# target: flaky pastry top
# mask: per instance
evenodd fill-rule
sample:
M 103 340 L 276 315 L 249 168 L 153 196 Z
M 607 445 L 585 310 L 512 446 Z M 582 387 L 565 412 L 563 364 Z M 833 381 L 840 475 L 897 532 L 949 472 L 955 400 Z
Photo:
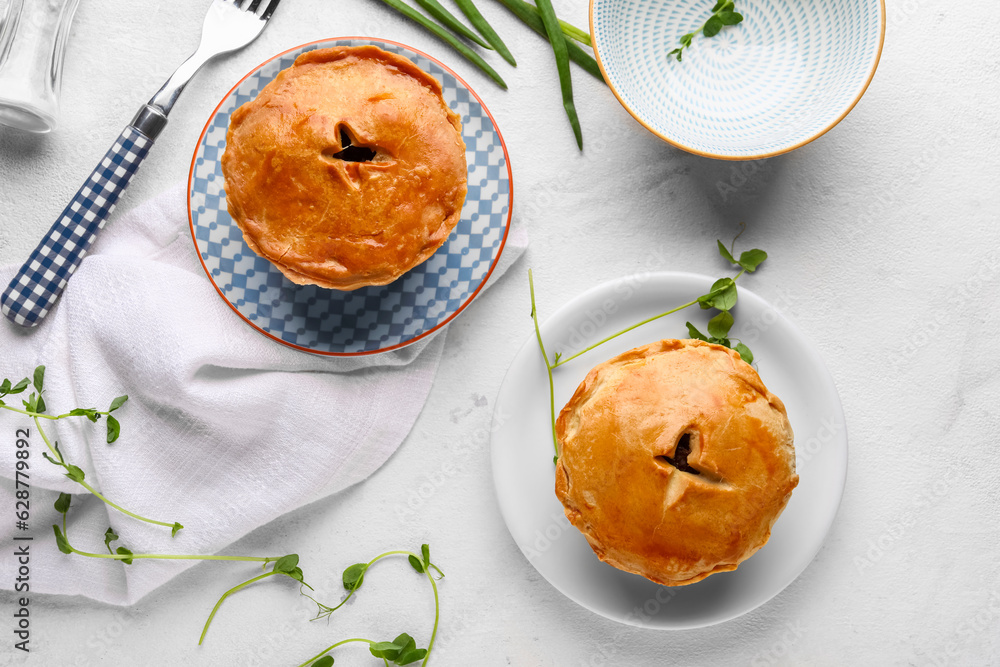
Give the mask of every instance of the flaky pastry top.
M 729 348 L 693 340 L 665 340 L 628 351 L 593 368 L 559 415 L 557 426 L 560 454 L 556 470 L 556 491 L 568 518 L 582 532 L 601 561 L 667 586 L 695 583 L 716 572 L 731 570 L 766 544 L 772 527 L 797 484 L 792 430 L 782 401 L 766 389 L 755 370 Z
M 252 249 L 272 262 L 293 282 L 345 290 L 391 282 L 427 258 L 444 243 L 459 219 L 466 192 L 466 158 L 459 117 L 443 101 L 440 83 L 404 57 L 370 46 L 324 48 L 303 53 L 252 99 L 232 113 L 222 163 L 229 212 Z

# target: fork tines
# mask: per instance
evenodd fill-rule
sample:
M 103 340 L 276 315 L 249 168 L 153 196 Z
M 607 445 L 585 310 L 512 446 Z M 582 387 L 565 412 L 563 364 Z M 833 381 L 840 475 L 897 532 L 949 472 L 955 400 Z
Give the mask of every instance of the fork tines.
M 263 20 L 268 20 L 279 4 L 280 0 L 224 0 L 246 12 L 253 13 Z M 259 11 L 261 5 L 265 5 L 263 11 Z

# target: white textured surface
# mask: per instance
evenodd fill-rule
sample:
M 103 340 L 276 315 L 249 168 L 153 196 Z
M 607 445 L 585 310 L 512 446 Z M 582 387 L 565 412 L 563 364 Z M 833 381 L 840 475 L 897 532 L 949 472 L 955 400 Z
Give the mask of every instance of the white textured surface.
M 990 23 L 967 18 L 989 15 L 989 0 L 958 4 L 917 0 L 890 3 L 887 42 L 879 72 L 865 98 L 841 125 L 812 145 L 763 163 L 731 164 L 696 158 L 668 147 L 639 127 L 601 85 L 579 72 L 575 85 L 587 150 L 578 156 L 559 99 L 548 46 L 490 1 L 479 2 L 520 60 L 517 71 L 498 64 L 512 90 L 503 93 L 441 44 L 373 0 L 286 0 L 260 41 L 198 74 L 121 205 L 128 208 L 184 178 L 197 134 L 216 101 L 245 72 L 279 50 L 317 38 L 361 33 L 406 42 L 446 61 L 481 93 L 505 135 L 512 157 L 516 202 L 533 234 L 527 258 L 452 325 L 437 381 L 414 432 L 387 465 L 362 485 L 266 526 L 235 545 L 233 552 L 298 552 L 309 579 L 335 598 L 341 568 L 384 550 L 428 542 L 445 572 L 441 633 L 432 664 L 451 665 L 996 664 L 1000 659 L 1000 466 L 998 443 L 1000 228 L 997 109 L 1000 51 Z M 534 266 L 543 315 L 590 285 L 647 268 L 718 272 L 713 239 L 730 237 L 741 219 L 749 224 L 743 242 L 768 249 L 773 259 L 747 283 L 793 318 L 819 348 L 839 385 L 850 431 L 851 459 L 844 502 L 825 547 L 799 580 L 765 607 L 730 623 L 698 631 L 667 633 L 628 630 L 575 606 L 540 579 L 505 532 L 492 494 L 486 442 L 492 403 L 507 364 L 529 331 L 526 268 Z M 251 571 L 232 564 L 201 564 L 131 608 L 113 608 L 78 599 L 32 597 L 32 655 L 11 657 L 11 595 L 0 596 L 0 664 L 294 665 L 339 637 L 429 633 L 430 593 L 402 563 L 384 564 L 332 624 L 306 622 L 308 612 L 289 587 L 271 581 L 236 596 L 222 609 L 203 648 L 195 647 L 200 626 L 219 592 Z M 38 139 L 0 129 L 0 264 L 24 258 L 131 115 L 193 47 L 205 0 L 147 3 L 83 0 L 69 45 L 60 131 Z M 583 25 L 587 10 L 581 0 L 556 3 L 564 18 Z M 336 664 L 377 664 L 349 647 Z

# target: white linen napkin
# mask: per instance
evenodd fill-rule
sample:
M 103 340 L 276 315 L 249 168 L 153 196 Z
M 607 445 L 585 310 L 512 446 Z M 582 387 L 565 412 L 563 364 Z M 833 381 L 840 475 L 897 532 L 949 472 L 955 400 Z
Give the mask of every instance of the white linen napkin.
M 58 490 L 74 494 L 68 527 L 70 543 L 81 551 L 106 552 L 102 534 L 111 525 L 133 552 L 211 554 L 285 513 L 365 479 L 391 455 L 409 432 L 430 390 L 445 341 L 445 332 L 390 353 L 352 358 L 328 358 L 293 350 L 266 338 L 245 324 L 220 298 L 204 274 L 191 241 L 185 207 L 185 188 L 179 185 L 111 222 L 72 278 L 57 307 L 36 330 L 23 330 L 5 321 L 0 326 L 0 375 L 17 382 L 40 364 L 46 365 L 45 400 L 51 415 L 79 407 L 106 408 L 117 395 L 128 394 L 130 399 L 116 414 L 122 425 L 121 439 L 108 446 L 104 419 L 95 425 L 80 417 L 42 424 L 50 439 L 56 439 L 67 460 L 85 470 L 86 480 L 113 501 L 143 516 L 186 525 L 173 539 L 167 529 L 137 521 L 106 507 L 42 457 L 45 446 L 29 417 L 0 409 L 0 507 L 15 508 L 16 429 L 28 429 L 30 508 L 28 530 L 19 530 L 13 517 L 0 522 L 3 545 L 31 546 L 31 593 L 79 594 L 111 604 L 131 604 L 198 561 L 143 560 L 127 567 L 101 559 L 64 555 L 57 550 L 51 525 L 60 519 L 53 506 Z M 527 247 L 526 230 L 515 224 L 491 281 L 499 277 Z M 2 549 L 0 572 L 17 572 L 15 548 Z M 0 268 L 0 285 L 7 285 L 18 267 Z M 0 587 L 14 588 L 15 577 L 3 577 Z M 5 400 L 17 407 L 28 392 Z

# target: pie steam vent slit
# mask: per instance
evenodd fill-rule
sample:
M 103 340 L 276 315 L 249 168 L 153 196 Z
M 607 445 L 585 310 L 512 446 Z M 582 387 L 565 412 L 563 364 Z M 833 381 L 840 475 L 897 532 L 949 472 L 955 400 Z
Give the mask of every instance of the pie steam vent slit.
M 352 138 L 343 125 L 340 129 L 340 137 L 342 149 L 339 151 L 328 155 L 333 158 L 351 162 L 369 162 L 373 160 L 377 154 L 375 150 L 362 146 L 354 145 Z
M 691 452 L 691 433 L 684 433 L 679 440 L 673 457 L 669 457 L 665 455 L 660 455 L 655 457 L 656 461 L 662 464 L 668 464 L 676 468 L 681 471 L 696 475 L 701 475 L 700 471 L 692 467 L 688 464 L 687 459 Z

